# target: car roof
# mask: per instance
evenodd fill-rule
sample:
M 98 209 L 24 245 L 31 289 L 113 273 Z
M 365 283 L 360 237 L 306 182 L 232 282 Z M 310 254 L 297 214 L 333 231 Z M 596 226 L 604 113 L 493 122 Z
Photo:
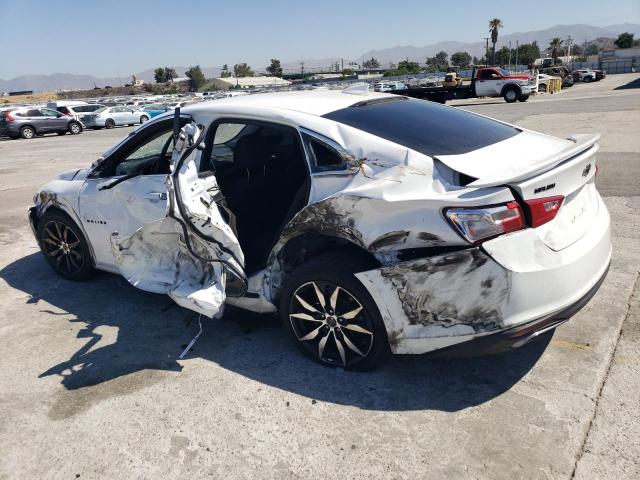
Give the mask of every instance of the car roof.
M 389 97 L 391 95 L 374 92 L 360 94 L 350 93 L 340 90 L 305 90 L 270 93 L 264 93 L 231 97 L 201 102 L 197 104 L 187 106 L 191 112 L 214 110 L 221 105 L 264 107 L 277 110 L 291 110 L 312 115 L 321 116 L 340 109 L 346 108 L 360 102 L 377 98 Z

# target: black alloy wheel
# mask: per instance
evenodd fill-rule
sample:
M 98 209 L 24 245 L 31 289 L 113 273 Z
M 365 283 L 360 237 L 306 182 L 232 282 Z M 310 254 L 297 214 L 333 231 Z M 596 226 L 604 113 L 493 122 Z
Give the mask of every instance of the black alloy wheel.
M 368 356 L 374 344 L 374 326 L 365 309 L 353 294 L 333 282 L 323 281 L 312 281 L 302 285 L 295 291 L 290 303 L 289 316 L 291 327 L 298 340 L 309 353 L 325 363 L 332 365 L 346 367 L 355 364 Z

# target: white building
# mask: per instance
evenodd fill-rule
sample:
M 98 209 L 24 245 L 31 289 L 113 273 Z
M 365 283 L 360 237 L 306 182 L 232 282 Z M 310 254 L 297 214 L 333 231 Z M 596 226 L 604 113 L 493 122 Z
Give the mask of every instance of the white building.
M 260 76 L 254 77 L 236 77 L 214 78 L 207 86 L 211 85 L 220 89 L 236 88 L 237 85 L 241 88 L 270 87 L 277 86 L 286 86 L 291 84 L 291 82 L 278 77 Z

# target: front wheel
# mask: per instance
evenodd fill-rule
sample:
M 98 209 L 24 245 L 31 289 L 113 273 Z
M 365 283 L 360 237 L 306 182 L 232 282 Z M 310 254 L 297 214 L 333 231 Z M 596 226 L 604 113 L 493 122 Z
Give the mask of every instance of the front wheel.
M 517 101 L 519 97 L 520 96 L 518 91 L 514 88 L 509 88 L 504 92 L 503 96 L 504 100 L 508 103 L 513 103 Z
M 59 274 L 68 280 L 79 281 L 87 279 L 95 272 L 87 242 L 82 233 L 73 220 L 66 215 L 58 212 L 46 213 L 39 221 L 37 231 L 40 248 L 50 266 Z
M 149 117 L 145 115 L 142 115 L 140 118 L 140 124 L 142 124 L 148 121 L 149 119 Z
M 107 119 L 105 122 L 105 128 L 110 129 L 114 128 L 115 126 L 115 121 L 112 119 Z
M 321 255 L 300 266 L 287 280 L 280 299 L 280 314 L 297 347 L 307 356 L 324 365 L 352 370 L 371 370 L 384 362 L 388 357 L 390 350 L 386 330 L 379 311 L 372 297 L 353 273 L 376 267 L 367 260 L 354 260 L 352 256 L 337 255 Z
M 593 79 L 590 77 L 585 77 L 583 80 L 584 83 L 590 83 Z
M 28 126 L 25 126 L 20 129 L 20 136 L 24 139 L 32 139 L 35 135 L 35 131 L 32 127 Z
M 529 95 L 522 95 L 517 99 L 521 102 L 525 102 L 529 99 Z
M 76 135 L 81 133 L 82 131 L 82 126 L 77 122 L 71 122 L 68 126 L 68 130 L 72 135 Z

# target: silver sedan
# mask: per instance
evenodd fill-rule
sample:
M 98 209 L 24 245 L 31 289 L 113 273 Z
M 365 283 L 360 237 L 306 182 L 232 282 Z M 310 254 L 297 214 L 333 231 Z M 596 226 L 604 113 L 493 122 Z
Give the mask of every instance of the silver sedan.
M 113 107 L 104 107 L 83 118 L 83 122 L 86 127 L 98 129 L 103 128 L 113 128 L 118 125 L 132 125 L 145 123 L 150 117 L 148 113 L 143 110 L 136 107 L 131 108 L 123 106 L 115 106 Z

